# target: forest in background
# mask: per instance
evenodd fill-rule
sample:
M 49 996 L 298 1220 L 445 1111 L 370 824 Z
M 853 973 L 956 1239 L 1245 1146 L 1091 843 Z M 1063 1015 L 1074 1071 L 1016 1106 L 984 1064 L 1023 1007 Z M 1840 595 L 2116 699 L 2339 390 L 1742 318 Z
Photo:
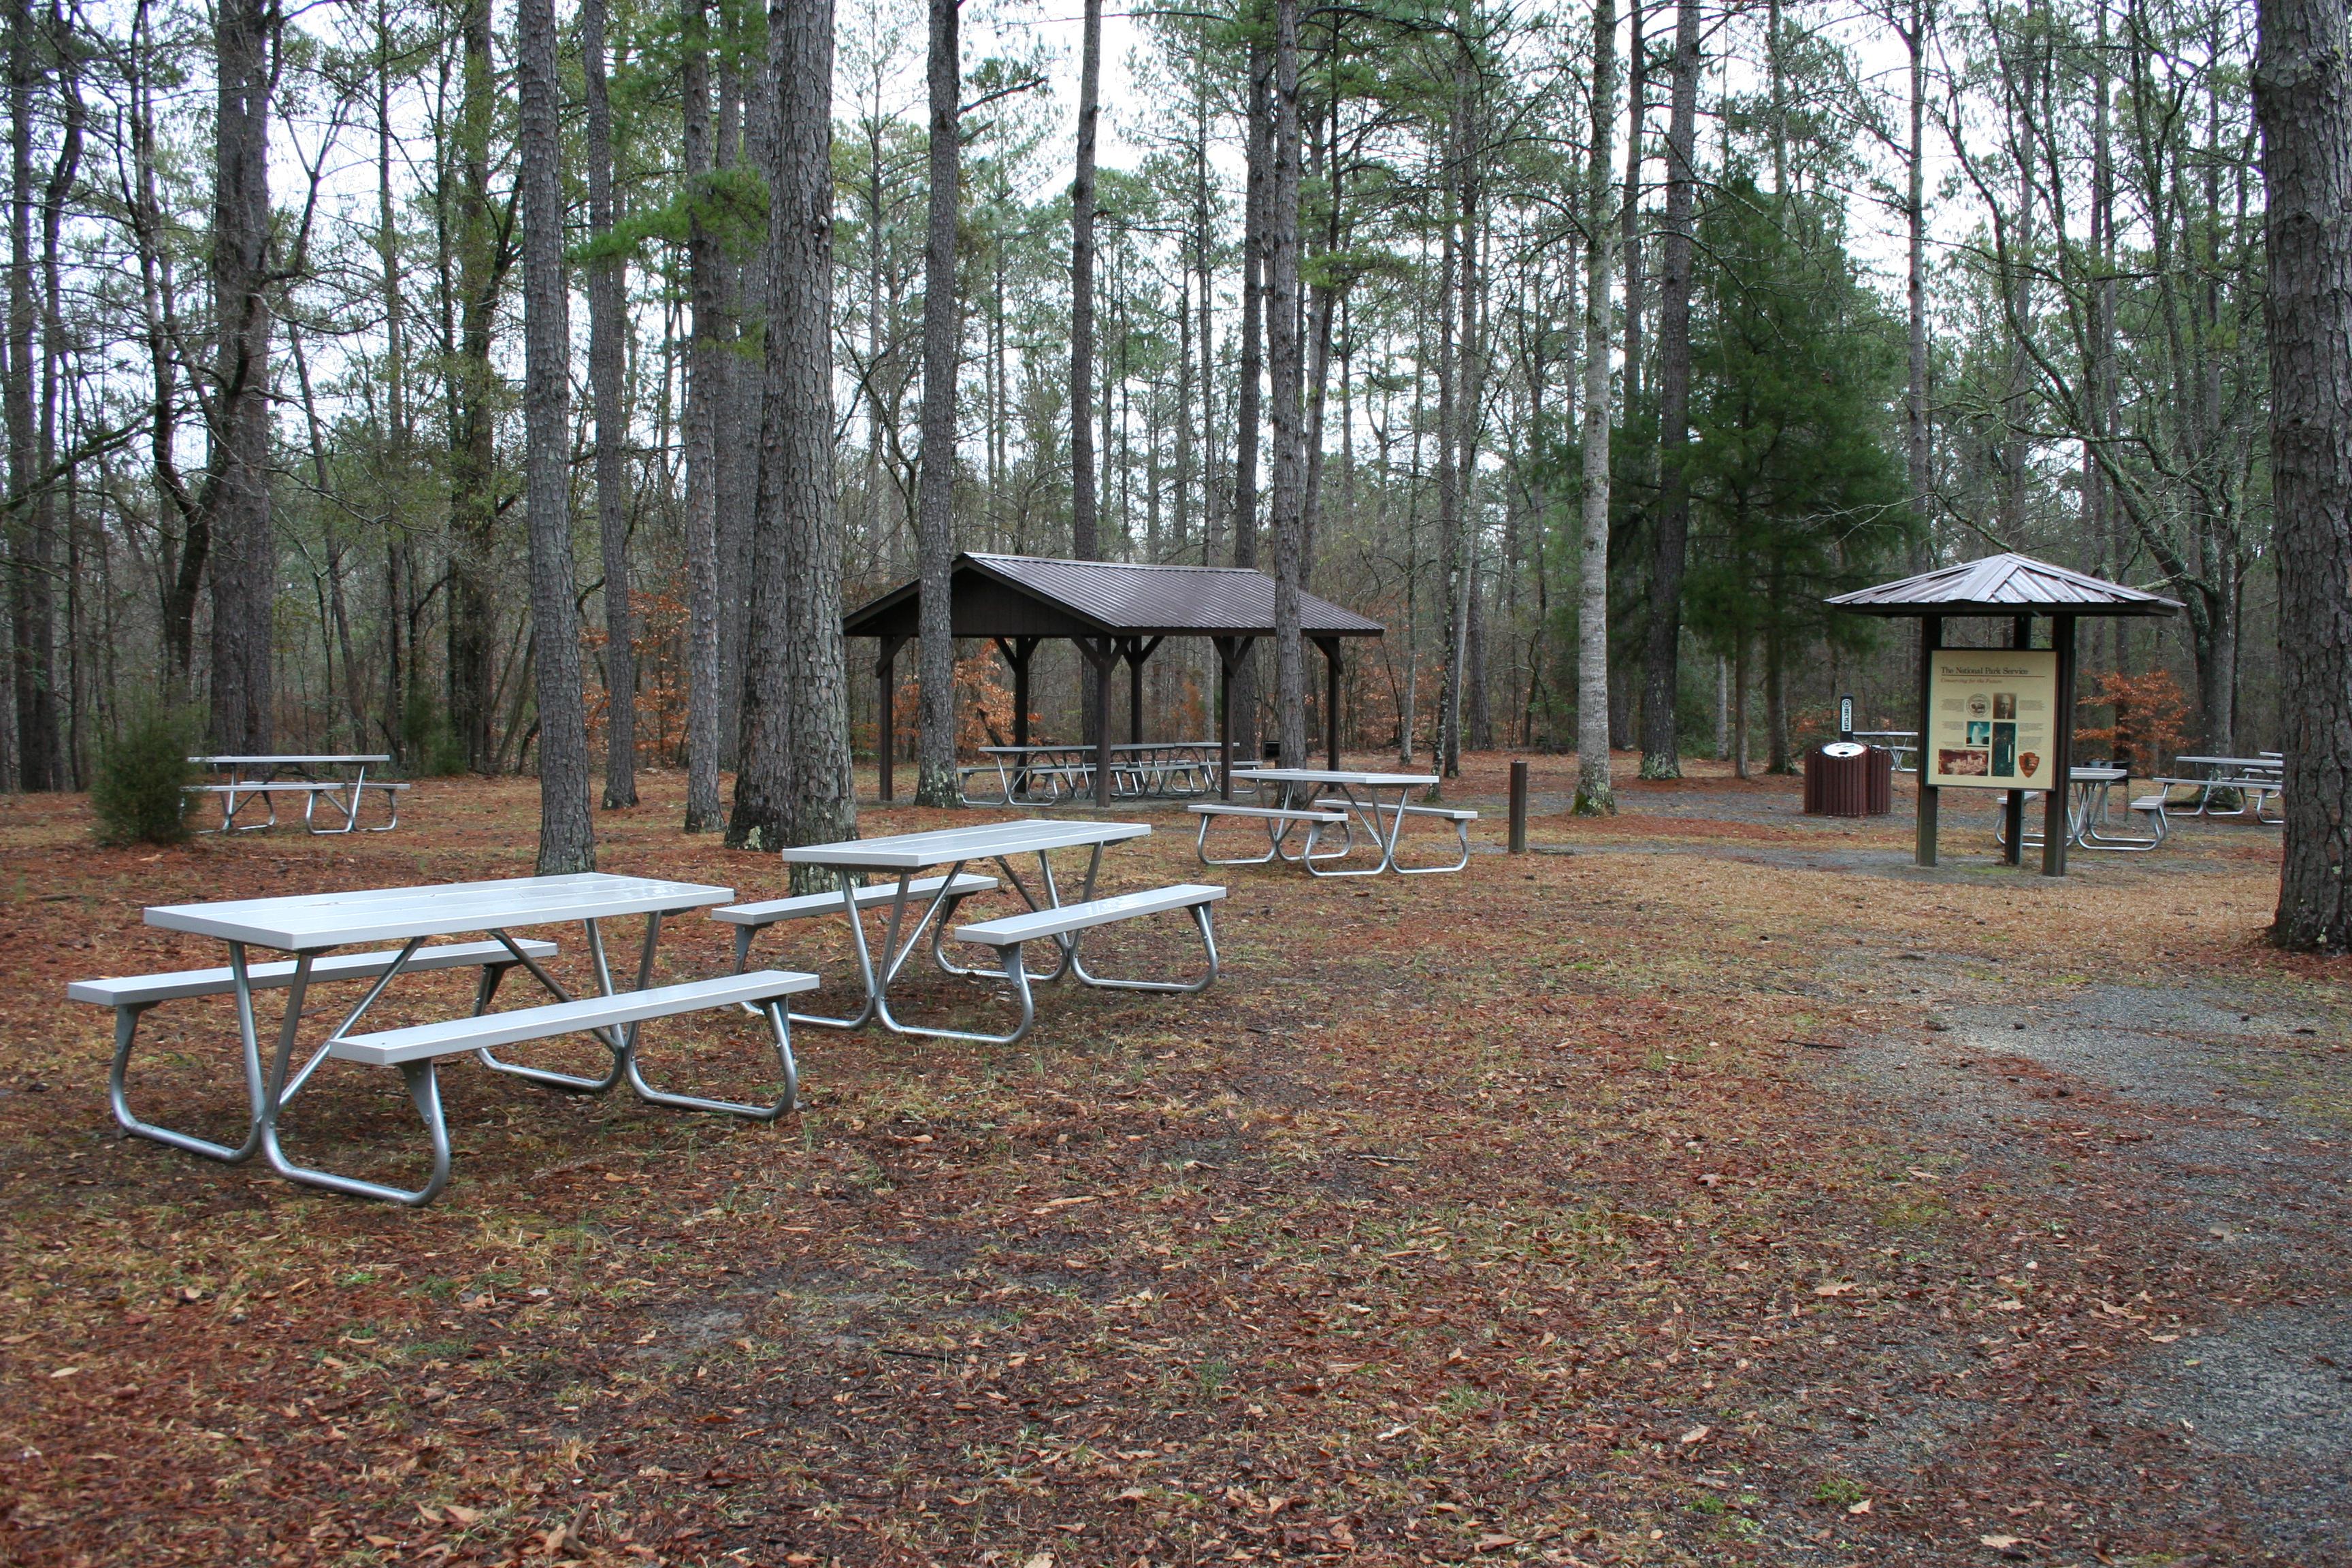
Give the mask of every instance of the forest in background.
M 1675 4 L 1565 10 L 1413 0 L 1323 9 L 1276 0 L 1140 15 L 1116 121 L 1127 160 L 1095 170 L 1091 68 L 1015 26 L 961 48 L 952 4 L 797 4 L 358 0 L 287 13 L 271 0 L 10 4 L 5 652 L 0 776 L 26 790 L 81 786 L 103 736 L 161 692 L 205 705 L 217 747 L 391 751 L 413 771 L 536 769 L 544 729 L 536 628 L 570 604 L 583 657 L 581 703 L 612 805 L 628 758 L 691 773 L 690 825 L 717 826 L 719 775 L 751 744 L 768 514 L 793 513 L 792 581 L 830 584 L 834 615 L 961 549 L 1267 568 L 1390 626 L 1348 672 L 1343 737 L 1422 762 L 1471 747 L 1575 748 L 1580 714 L 1654 772 L 1727 747 L 1782 768 L 1847 689 L 1871 719 L 1908 724 L 1909 648 L 1820 605 L 1824 594 L 2007 548 L 2167 592 L 2188 609 L 2168 624 L 2094 623 L 2084 666 L 2105 696 L 2183 694 L 2180 733 L 2221 752 L 2276 743 L 2273 617 L 2252 9 L 2212 0 Z M 540 319 L 556 322 L 551 576 L 533 582 L 525 384 L 533 37 L 552 61 L 541 166 L 562 236 L 540 273 Z M 986 648 L 926 658 L 899 710 L 972 741 L 1005 700 Z M 1149 666 L 1149 734 L 1207 730 L 1213 656 L 1173 644 Z M 876 732 L 870 659 L 809 649 L 861 752 Z M 1277 646 L 1263 646 L 1237 721 L 1245 744 L 1284 728 Z M 1042 732 L 1076 738 L 1081 687 L 1066 647 L 1040 661 Z M 789 208 L 794 166 L 829 171 L 827 212 Z M 1319 680 L 1296 699 L 1311 734 Z

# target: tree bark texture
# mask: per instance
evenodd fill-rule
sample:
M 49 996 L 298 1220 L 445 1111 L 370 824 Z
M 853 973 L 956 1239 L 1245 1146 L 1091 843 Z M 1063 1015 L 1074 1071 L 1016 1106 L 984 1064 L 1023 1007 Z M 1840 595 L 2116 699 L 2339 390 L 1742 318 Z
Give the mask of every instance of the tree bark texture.
M 1682 468 L 1687 446 L 1691 355 L 1690 331 L 1696 187 L 1695 153 L 1696 100 L 1701 66 L 1698 0 L 1680 0 L 1671 79 L 1667 200 L 1661 255 L 1659 340 L 1660 508 L 1653 538 L 1649 625 L 1642 721 L 1643 778 L 1679 778 L 1678 692 L 1683 584 L 1690 515 L 1689 489 Z
M 590 315 L 589 377 L 595 426 L 594 471 L 606 636 L 604 675 L 607 697 L 607 742 L 603 804 L 609 810 L 636 805 L 635 702 L 637 684 L 625 462 L 629 424 L 624 408 L 625 344 L 628 331 L 624 295 L 624 263 L 617 255 L 598 255 L 588 262 L 587 293 Z M 606 83 L 606 0 L 583 0 L 580 16 L 586 106 L 589 222 L 592 238 L 607 238 L 614 224 L 612 117 Z
M 210 740 L 218 751 L 257 752 L 271 750 L 273 729 L 272 638 L 277 563 L 269 491 L 270 212 L 268 178 L 268 121 L 276 68 L 275 42 L 280 18 L 274 0 L 222 0 L 215 9 L 216 93 L 212 280 L 217 337 L 209 401 L 212 454 L 205 483 L 213 607 Z
M 1272 155 L 1274 48 L 1267 28 L 1254 27 L 1248 55 L 1246 157 L 1237 383 L 1234 407 L 1235 445 L 1230 515 L 1233 566 L 1254 569 L 1258 565 L 1257 469 L 1263 405 L 1263 350 Z M 1236 756 L 1253 759 L 1260 754 L 1259 693 L 1255 644 L 1237 663 L 1231 689 L 1232 728 Z
M 541 819 L 536 870 L 541 876 L 592 871 L 595 865 L 583 676 L 570 512 L 570 342 L 562 187 L 561 109 L 556 33 L 551 0 L 518 0 L 519 144 L 525 310 L 526 506 L 538 721 Z
M 457 184 L 454 218 L 459 322 L 447 377 L 451 403 L 449 468 L 450 521 L 446 676 L 450 725 L 475 773 L 494 769 L 492 537 L 498 516 L 495 430 L 500 384 L 491 360 L 492 332 L 509 258 L 490 197 L 490 142 L 496 108 L 489 0 L 464 0 L 461 26 L 463 64 L 455 167 Z
M 719 464 L 716 439 L 727 350 L 722 339 L 722 257 L 718 235 L 704 219 L 713 174 L 709 60 L 709 0 L 683 0 L 682 149 L 688 217 L 687 244 L 692 321 L 685 412 L 686 461 L 685 535 L 688 586 L 688 787 L 684 826 L 687 832 L 709 831 L 719 826 L 719 763 L 721 713 L 718 516 Z
M 1276 93 L 1267 239 L 1268 281 L 1267 304 L 1273 437 L 1270 515 L 1276 566 L 1276 721 L 1284 764 L 1301 767 L 1307 753 L 1300 601 L 1305 538 L 1305 488 L 1304 372 L 1300 324 L 1299 206 L 1301 184 L 1297 0 L 1276 0 Z
M 1095 350 L 1096 173 L 1100 67 L 1101 0 L 1084 0 L 1080 87 L 1077 112 L 1075 174 L 1071 188 L 1072 221 L 1070 421 L 1072 462 L 1072 547 L 1078 560 L 1100 560 L 1096 443 L 1091 423 L 1095 405 L 1093 365 Z M 1089 714 L 1090 727 L 1101 717 Z
M 788 52 L 779 62 L 779 176 L 772 186 L 782 217 L 772 284 L 772 353 L 782 407 L 777 509 L 783 524 L 787 572 L 792 584 L 783 637 L 792 762 L 787 843 L 803 844 L 856 837 L 857 819 L 849 739 L 846 656 L 841 624 L 843 545 L 834 441 L 832 86 L 835 7 L 831 0 L 793 0 L 771 14 Z M 823 873 L 814 867 L 794 872 L 799 891 L 815 890 Z
M 961 323 L 955 262 L 960 174 L 960 22 L 956 0 L 930 0 L 929 55 L 929 200 L 923 321 L 924 382 L 920 417 L 920 464 L 918 538 L 920 606 L 919 665 L 919 752 L 917 804 L 943 808 L 961 804 L 956 773 L 956 724 L 950 592 L 954 553 L 953 500 Z M 1074 426 L 1085 425 L 1086 411 L 1072 410 Z
M 2265 227 L 2269 269 L 2266 305 L 2272 392 L 2271 461 L 2278 545 L 2280 668 L 2283 684 L 2285 826 L 2280 899 L 2271 939 L 2282 947 L 2342 952 L 2352 943 L 2352 898 L 2347 898 L 2347 867 L 2352 867 L 2352 31 L 2343 0 L 2262 0 L 2254 91 L 2267 195 Z
M 1570 808 L 1575 815 L 1612 815 L 1616 809 L 1611 767 L 1609 710 L 1609 551 L 1612 417 L 1610 361 L 1613 340 L 1611 302 L 1612 226 L 1609 221 L 1612 139 L 1615 112 L 1614 0 L 1595 0 L 1593 11 L 1592 98 L 1585 230 L 1586 256 L 1578 647 L 1578 779 Z
M 55 460 L 58 370 L 64 345 L 58 300 L 60 222 L 79 156 L 81 121 L 73 49 L 52 16 L 47 44 L 54 58 L 66 114 L 58 158 L 44 187 L 37 187 L 32 161 L 32 99 L 45 68 L 37 53 L 44 31 L 28 4 L 11 10 L 10 75 L 12 174 L 11 240 L 5 374 L 9 461 L 7 536 L 10 678 L 15 712 L 15 784 L 26 791 L 61 790 L 68 784 L 57 682 L 56 605 L 58 532 Z M 35 189 L 40 188 L 41 265 L 37 285 L 31 253 Z M 35 353 L 34 319 L 41 320 L 38 354 Z

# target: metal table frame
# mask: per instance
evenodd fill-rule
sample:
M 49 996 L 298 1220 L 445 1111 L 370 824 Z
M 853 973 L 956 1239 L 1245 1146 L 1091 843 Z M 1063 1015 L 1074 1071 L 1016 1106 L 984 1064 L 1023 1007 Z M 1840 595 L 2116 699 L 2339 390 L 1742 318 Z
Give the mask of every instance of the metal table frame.
M 2125 768 L 2086 763 L 2069 769 L 2067 816 L 2068 843 L 2086 850 L 2119 852 L 2144 852 L 2157 847 L 2165 839 L 2162 831 L 2150 837 L 2103 834 L 2100 830 L 2111 822 L 2111 797 L 2115 784 L 2128 784 L 2129 773 Z M 2042 842 L 2042 834 L 2028 826 L 2021 836 L 2022 844 L 2029 846 Z M 2005 845 L 2006 815 L 1996 818 L 1996 842 Z
M 187 761 L 228 773 L 222 797 L 223 817 L 220 827 L 204 832 L 255 831 L 276 826 L 275 793 L 263 788 L 247 791 L 241 802 L 239 793 L 244 786 L 278 782 L 280 773 L 290 771 L 303 783 L 333 786 L 306 792 L 303 820 L 306 830 L 318 835 L 345 835 L 359 829 L 357 818 L 363 799 L 368 765 L 392 762 L 390 754 L 270 754 L 193 756 Z M 316 805 L 322 795 L 346 818 L 342 826 L 318 827 L 312 823 Z M 235 819 L 238 812 L 257 796 L 269 809 L 266 822 L 239 827 Z M 363 829 L 372 832 L 389 832 L 398 826 L 399 791 L 387 789 L 391 820 L 382 826 Z M 322 767 L 351 767 L 357 770 L 350 780 L 320 780 L 314 770 Z M 259 778 L 241 776 L 257 770 Z
M 1450 873 L 1465 868 L 1469 859 L 1466 823 L 1455 823 L 1463 853 L 1450 865 L 1407 867 L 1398 863 L 1397 853 L 1412 792 L 1435 787 L 1440 781 L 1433 775 L 1292 768 L 1261 768 L 1234 773 L 1236 783 L 1281 785 L 1278 800 L 1286 807 L 1306 808 L 1318 800 L 1333 801 L 1349 815 L 1343 848 L 1333 856 L 1318 856 L 1315 850 L 1325 824 L 1308 823 L 1301 854 L 1294 858 L 1314 877 L 1331 878 L 1374 876 L 1385 871 L 1403 876 Z M 1378 863 L 1369 868 L 1323 868 L 1318 861 L 1340 858 L 1352 848 L 1355 825 L 1360 824 L 1381 854 Z M 1269 839 L 1286 836 L 1292 825 L 1268 820 Z M 1393 805 L 1381 799 L 1383 791 L 1394 791 Z
M 2284 756 L 2239 757 L 2182 754 L 2174 757 L 2174 766 L 2188 765 L 2202 769 L 2208 777 L 2193 782 L 2199 790 L 2194 809 L 2182 807 L 2186 816 L 2251 817 L 2262 826 L 2281 826 L 2284 814 L 2275 819 L 2263 816 L 2262 805 L 2264 795 L 2275 795 L 2284 801 Z M 2213 810 L 2210 804 L 2213 792 L 2223 789 L 2235 790 L 2241 797 L 2241 806 L 2231 811 Z M 2221 776 L 2225 769 L 2231 776 Z
M 784 863 L 820 866 L 837 875 L 866 1000 L 857 1012 L 845 1017 L 792 1012 L 792 1022 L 836 1030 L 854 1030 L 877 1021 L 894 1034 L 994 1045 L 1017 1043 L 1035 1022 L 1032 984 L 1051 984 L 1071 974 L 1091 988 L 1146 990 L 1179 989 L 1164 983 L 1108 978 L 1087 973 L 1078 955 L 1083 931 L 1052 937 L 1058 957 L 1051 972 L 1036 974 L 957 964 L 944 952 L 945 909 L 965 898 L 949 891 L 971 863 L 993 861 L 1029 910 L 1062 907 L 1060 884 L 1049 857 L 1054 849 L 1089 848 L 1089 858 L 1076 902 L 1091 900 L 1105 847 L 1151 834 L 1147 823 L 1031 820 L 788 848 L 780 853 Z M 1020 1018 L 1007 1034 L 962 1031 L 909 1023 L 892 1013 L 887 993 L 915 952 L 926 943 L 938 968 L 956 977 L 1004 980 L 1013 986 Z M 870 871 L 896 874 L 896 893 L 887 905 L 881 942 L 871 944 L 855 896 L 861 877 Z M 944 868 L 944 878 L 909 928 L 910 882 Z M 1042 903 L 1012 863 L 1032 853 L 1037 857 Z
M 112 1082 L 118 1117 L 129 1131 L 233 1165 L 262 1153 L 277 1174 L 292 1182 L 413 1206 L 431 1202 L 447 1180 L 451 1151 L 432 1058 L 403 1064 L 400 1069 L 431 1141 L 432 1174 L 425 1187 L 406 1190 L 294 1163 L 285 1152 L 278 1133 L 282 1113 L 327 1058 L 333 1042 L 350 1034 L 431 937 L 483 931 L 506 946 L 513 963 L 487 966 L 477 989 L 474 1016 L 486 1012 L 508 967 L 521 965 L 560 1002 L 573 994 L 516 942 L 509 931 L 579 920 L 587 937 L 601 994 L 615 995 L 600 921 L 641 913 L 647 920 L 635 988 L 647 984 L 664 914 L 727 902 L 734 896 L 727 888 L 590 873 L 575 877 L 513 879 L 362 892 L 149 908 L 148 925 L 224 939 L 228 949 L 239 1042 L 251 1110 L 247 1137 L 235 1148 L 131 1118 L 122 1085 L 126 1052 L 118 1054 Z M 291 1068 L 312 961 L 342 946 L 400 940 L 398 954 L 298 1070 Z M 475 1052 L 486 1067 L 567 1092 L 601 1094 L 625 1080 L 648 1102 L 686 1109 L 760 1114 L 758 1109 L 656 1090 L 646 1083 L 635 1060 L 639 1024 L 590 1030 L 614 1056 L 610 1070 L 595 1079 L 500 1061 L 488 1047 Z M 249 945 L 293 952 L 297 964 L 273 1048 L 264 1059 L 247 958 Z M 789 1087 L 796 1077 L 782 1000 L 763 1009 L 769 1015 Z M 412 906 L 417 912 L 403 919 L 380 907 L 371 920 L 371 901 Z

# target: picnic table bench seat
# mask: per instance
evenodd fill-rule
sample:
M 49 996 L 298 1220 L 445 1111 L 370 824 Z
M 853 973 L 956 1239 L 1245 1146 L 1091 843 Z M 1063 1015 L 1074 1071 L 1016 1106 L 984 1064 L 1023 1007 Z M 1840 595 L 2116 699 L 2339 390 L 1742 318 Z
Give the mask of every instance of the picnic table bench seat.
M 1371 808 L 1375 817 L 1394 815 L 1408 818 L 1415 817 L 1451 823 L 1456 831 L 1460 855 L 1454 863 L 1423 867 L 1409 867 L 1392 863 L 1391 868 L 1399 875 L 1433 874 L 1457 871 L 1467 866 L 1470 854 L 1468 826 L 1480 818 L 1476 809 L 1401 803 L 1393 805 L 1375 800 Z M 1341 797 L 1315 801 L 1317 809 L 1349 811 L 1354 804 Z M 1308 868 L 1313 873 L 1316 868 L 1309 862 Z
M 1091 987 L 1195 995 L 1207 988 L 1220 973 L 1211 908 L 1228 895 L 1222 885 L 1181 884 L 1034 910 L 955 928 L 955 940 L 999 950 L 1003 969 L 973 973 L 1012 982 L 1022 1015 L 1009 1039 L 1019 1039 L 1034 1021 L 1034 998 L 1023 955 L 1026 942 L 1052 940 L 1060 949 L 1066 971 Z M 1191 914 L 1204 947 L 1206 969 L 1197 980 L 1186 981 L 1112 978 L 1087 973 L 1080 953 L 1080 942 L 1086 931 L 1175 910 Z
M 1353 834 L 1349 813 L 1318 802 L 1311 807 L 1270 806 L 1220 801 L 1189 805 L 1186 810 L 1200 818 L 1195 854 L 1203 865 L 1223 867 L 1266 864 L 1278 857 L 1288 858 L 1281 847 L 1291 824 L 1307 824 L 1308 838 L 1302 854 L 1315 853 L 1315 837 L 1326 826 L 1340 825 L 1345 841 L 1339 849 L 1325 852 L 1328 858 L 1345 855 Z M 1214 822 L 1228 817 L 1267 823 L 1268 847 L 1264 854 L 1253 857 L 1213 858 L 1206 851 L 1207 834 Z
M 2203 777 L 2159 776 L 2153 779 L 2172 809 L 2184 810 L 2194 816 L 2231 815 L 2252 815 L 2257 822 L 2277 826 L 2284 818 L 2263 816 L 2265 803 L 2284 798 L 2284 780 L 2281 774 L 2250 773 L 2238 774 L 2220 773 Z M 2236 812 L 2216 812 L 2210 809 L 2213 793 L 2224 790 L 2235 792 L 2245 799 Z M 2196 790 L 2194 801 L 2169 802 L 2169 796 L 2175 789 Z
M 253 1137 L 237 1149 L 137 1119 L 127 1103 L 127 1070 L 139 1020 L 147 1010 L 163 1002 L 234 994 L 235 970 L 224 967 L 78 981 L 67 988 L 69 1000 L 114 1008 L 117 1019 L 116 1047 L 110 1075 L 110 1095 L 115 1118 L 126 1131 L 210 1158 L 234 1163 L 251 1158 L 259 1146 Z M 477 994 L 477 1011 L 487 1007 L 507 971 L 524 959 L 550 960 L 559 953 L 556 942 L 539 939 L 517 940 L 520 954 L 497 940 L 420 947 L 404 967 L 411 973 L 479 965 L 483 971 Z M 320 955 L 311 960 L 310 984 L 378 978 L 390 970 L 401 953 L 397 949 Z M 285 961 L 247 965 L 248 990 L 283 989 L 292 984 L 299 962 Z
M 537 1006 L 330 1039 L 323 1054 L 329 1058 L 399 1068 L 426 1128 L 433 1155 L 427 1184 L 410 1192 L 377 1188 L 373 1194 L 413 1207 L 429 1204 L 447 1184 L 452 1150 L 438 1093 L 436 1066 L 443 1058 L 474 1051 L 488 1066 L 562 1088 L 594 1089 L 601 1084 L 501 1064 L 493 1054 L 493 1047 L 577 1033 L 594 1033 L 614 1051 L 634 1090 L 648 1102 L 772 1122 L 797 1105 L 797 1073 L 782 998 L 816 987 L 819 977 L 810 973 L 764 970 L 669 985 L 568 999 Z M 637 1031 L 644 1022 L 739 1005 L 753 1005 L 771 1016 L 784 1089 L 772 1105 L 753 1105 L 656 1090 L 642 1076 L 636 1047 Z
M 310 826 L 320 797 L 352 795 L 351 809 L 355 823 L 357 810 L 367 791 L 383 791 L 391 815 L 383 826 L 360 829 L 371 832 L 388 832 L 398 826 L 400 794 L 412 787 L 410 782 L 393 780 L 325 781 L 308 780 L 274 780 L 247 783 L 200 783 L 182 785 L 184 794 L 223 797 L 225 826 L 242 832 L 257 831 L 276 826 L 275 795 L 296 794 L 304 795 L 304 826 Z M 261 823 L 238 825 L 228 819 L 226 812 L 237 799 L 260 796 L 268 809 L 268 816 Z M 348 828 L 311 831 L 347 832 Z
M 845 906 L 841 893 L 824 892 L 715 908 L 709 912 L 713 920 L 737 927 L 735 960 L 737 969 L 743 968 L 753 936 L 773 924 L 842 913 Z M 951 879 L 942 876 L 914 879 L 907 884 L 907 895 L 945 896 L 948 915 L 967 897 L 995 890 L 1000 885 L 996 877 L 965 872 Z M 856 907 L 861 910 L 892 903 L 899 894 L 895 879 L 857 888 L 854 895 Z

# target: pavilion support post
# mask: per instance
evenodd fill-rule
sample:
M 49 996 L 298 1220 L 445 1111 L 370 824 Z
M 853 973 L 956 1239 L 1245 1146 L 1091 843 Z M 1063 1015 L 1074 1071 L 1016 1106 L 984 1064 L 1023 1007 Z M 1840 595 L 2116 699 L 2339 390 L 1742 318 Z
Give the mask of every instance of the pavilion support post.
M 1938 790 L 1928 782 L 1934 771 L 1932 744 L 1933 715 L 1930 708 L 1935 655 L 1942 645 L 1942 616 L 1928 616 L 1921 617 L 1918 678 L 1919 763 L 1915 849 L 1915 863 L 1921 868 L 1934 868 L 1937 863 Z
M 1341 643 L 1337 637 L 1318 639 L 1318 645 L 1325 658 L 1327 669 L 1325 720 L 1327 767 L 1334 771 L 1340 768 L 1339 731 L 1339 710 L 1342 672 Z
M 1011 670 L 1013 678 L 1013 743 L 1016 748 L 1029 745 L 1030 660 L 1041 638 L 1034 637 L 1016 637 L 1010 639 L 999 636 L 992 640 Z
M 904 638 L 886 636 L 881 638 L 876 668 L 877 679 L 877 756 L 880 802 L 888 803 L 894 799 L 895 722 L 895 658 Z
M 1111 673 L 1119 657 L 1118 645 L 1109 637 L 1081 637 L 1074 639 L 1081 653 L 1093 667 L 1091 732 L 1087 738 L 1092 749 L 1096 805 L 1106 809 L 1111 803 L 1110 710 L 1109 706 Z
M 1140 744 L 1142 738 L 1142 667 L 1145 657 L 1139 641 L 1130 641 L 1126 657 L 1129 668 L 1129 741 L 1131 744 Z
M 1143 683 L 1142 677 L 1143 666 L 1165 638 L 1154 637 L 1148 641 L 1137 637 L 1120 644 L 1120 655 L 1128 663 L 1129 671 L 1130 744 L 1142 744 Z
M 1219 659 L 1219 680 L 1217 707 L 1219 746 L 1219 794 L 1222 800 L 1233 800 L 1233 689 L 1234 670 L 1241 658 L 1244 657 L 1255 639 L 1247 637 L 1215 637 L 1211 639 Z
M 2005 793 L 2003 808 L 2004 823 L 2002 858 L 2004 864 L 2021 867 L 2025 791 L 2011 790 Z M 2011 632 L 2011 647 L 2017 649 L 2028 649 L 2032 644 L 2032 618 L 2029 615 L 2013 617 Z
M 2062 614 L 2052 616 L 2052 645 L 2055 657 L 2055 688 L 2056 711 L 2053 715 L 2052 787 L 2046 795 L 2042 875 L 2063 878 L 2067 869 L 2069 802 L 2072 795 L 2073 737 L 2076 670 L 2075 616 Z

